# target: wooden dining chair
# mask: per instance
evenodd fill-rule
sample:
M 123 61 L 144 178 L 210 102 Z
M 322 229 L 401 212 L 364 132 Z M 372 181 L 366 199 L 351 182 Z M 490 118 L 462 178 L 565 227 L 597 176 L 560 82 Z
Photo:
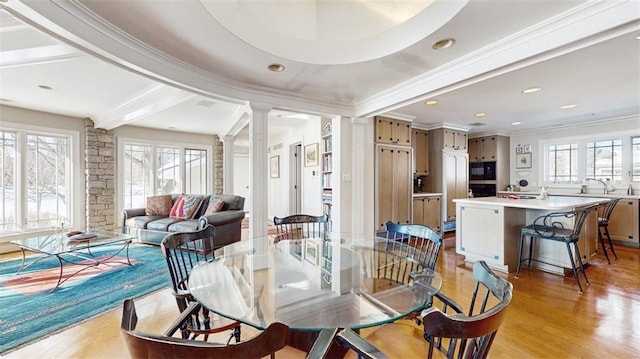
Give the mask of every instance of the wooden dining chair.
M 316 216 L 304 214 L 295 214 L 285 217 L 274 217 L 273 221 L 276 229 L 276 235 L 274 241 L 275 242 L 282 240 L 294 240 L 308 238 L 325 238 L 325 236 L 328 231 L 328 216 L 326 215 Z
M 176 300 L 179 311 L 184 312 L 195 300 L 191 295 L 188 288 L 188 281 L 192 268 L 198 263 L 214 260 L 215 227 L 208 226 L 200 230 L 193 232 L 180 232 L 166 235 L 161 244 L 162 252 L 167 264 L 171 281 L 172 293 Z M 240 323 L 235 321 L 212 314 L 205 308 L 199 305 L 197 310 L 184 322 L 181 328 L 183 338 L 188 338 L 191 334 L 191 340 L 202 334 L 206 342 L 210 334 L 231 330 L 230 340 L 235 337 L 236 342 L 240 342 Z
M 245 359 L 271 357 L 304 358 L 306 353 L 286 345 L 288 327 L 281 323 L 273 323 L 255 337 L 244 342 L 228 344 L 214 343 L 171 337 L 166 334 L 160 335 L 149 334 L 136 331 L 138 319 L 135 304 L 133 299 L 124 300 L 121 324 L 121 331 L 131 357 L 135 359 L 158 358 L 232 358 Z M 180 318 L 186 318 L 190 316 L 182 314 Z
M 499 328 L 505 319 L 507 308 L 512 298 L 513 285 L 495 274 L 483 260 L 473 264 L 473 276 L 476 282 L 471 298 L 469 309 L 465 310 L 452 299 L 441 293 L 435 294 L 441 305 L 435 304 L 422 312 L 422 328 L 411 321 L 399 321 L 384 325 L 365 337 L 361 337 L 350 328 L 336 331 L 335 342 L 351 350 L 347 357 L 356 355 L 361 358 L 384 358 L 391 357 L 414 358 L 423 357 L 432 358 L 436 350 L 448 358 L 486 358 Z

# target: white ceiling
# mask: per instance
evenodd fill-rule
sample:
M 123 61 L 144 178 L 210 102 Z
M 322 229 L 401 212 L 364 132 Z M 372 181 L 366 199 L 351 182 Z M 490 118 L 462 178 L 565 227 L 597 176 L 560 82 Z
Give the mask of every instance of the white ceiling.
M 270 114 L 270 130 L 277 130 L 298 120 L 292 113 L 370 117 L 379 113 L 410 120 L 426 129 L 444 124 L 469 129 L 472 134 L 511 133 L 546 127 L 636 115 L 640 112 L 640 1 L 535 0 L 507 1 L 457 0 L 461 10 L 433 32 L 424 34 L 402 50 L 368 60 L 333 64 L 297 61 L 264 51 L 241 40 L 211 14 L 212 1 L 187 0 L 162 2 L 85 0 L 73 1 L 10 0 L 0 6 L 0 103 L 8 105 L 92 119 L 98 127 L 113 128 L 123 124 L 220 135 L 236 135 L 246 120 L 247 102 L 269 103 L 279 110 Z M 366 2 L 352 1 L 350 13 L 342 13 L 341 20 L 351 16 L 357 25 L 356 15 L 366 13 L 382 16 L 380 12 L 357 10 Z M 453 47 L 438 51 L 432 49 L 433 42 L 451 37 L 457 41 Z M 374 53 L 381 42 L 362 34 L 358 46 L 369 45 Z M 269 63 L 282 63 L 286 69 L 278 74 L 267 70 Z M 296 27 L 280 25 L 276 30 L 296 35 Z M 520 90 L 534 86 L 543 90 L 526 96 Z M 425 106 L 425 99 L 438 99 L 437 106 Z M 245 21 L 259 33 L 258 21 Z M 387 5 L 400 6 L 404 2 L 389 0 Z M 578 105 L 571 110 L 559 107 L 570 103 Z M 487 117 L 475 118 L 476 112 L 487 112 Z M 52 90 L 40 89 L 39 85 L 51 86 Z M 278 12 L 271 8 L 269 20 Z M 283 7 L 287 2 L 271 2 Z M 487 125 L 471 126 L 478 121 Z M 313 39 L 305 42 L 313 48 Z

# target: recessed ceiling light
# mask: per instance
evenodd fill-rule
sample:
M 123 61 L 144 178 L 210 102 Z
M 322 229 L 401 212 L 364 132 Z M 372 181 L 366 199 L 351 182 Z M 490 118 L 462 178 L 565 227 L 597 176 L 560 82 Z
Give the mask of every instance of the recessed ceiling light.
M 566 104 L 568 105 L 564 105 L 559 108 L 563 109 L 571 109 L 576 107 L 578 105 L 574 104 Z
M 519 125 L 522 123 L 518 121 L 519 122 L 512 122 L 511 124 L 515 126 L 515 125 Z
M 39 88 L 47 90 L 52 90 L 53 88 L 51 86 L 45 85 L 38 85 Z
M 640 35 L 639 35 L 635 37 L 637 38 L 635 39 L 640 40 Z
M 438 104 L 438 101 L 436 100 L 429 100 L 424 103 L 427 105 L 432 106 Z
M 522 90 L 523 95 L 524 94 L 528 94 L 535 93 L 541 91 L 541 88 L 537 87 L 533 87 Z
M 477 117 L 484 117 L 488 114 L 484 112 L 477 112 L 479 113 L 475 113 L 474 116 Z
M 281 72 L 285 70 L 285 69 L 284 65 L 275 63 L 268 65 L 268 69 L 273 72 Z
M 455 39 L 451 38 L 447 38 L 436 42 L 431 47 L 435 50 L 442 50 L 450 47 L 454 45 L 455 43 Z

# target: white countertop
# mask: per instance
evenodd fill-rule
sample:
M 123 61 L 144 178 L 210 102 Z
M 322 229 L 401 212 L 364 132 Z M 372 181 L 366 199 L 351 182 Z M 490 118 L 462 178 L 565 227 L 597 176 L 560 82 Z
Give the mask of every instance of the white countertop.
M 584 197 L 550 196 L 547 200 L 533 199 L 518 199 L 491 197 L 472 198 L 464 199 L 454 199 L 453 201 L 457 203 L 473 205 L 486 205 L 528 209 L 551 210 L 556 210 L 563 211 L 594 204 L 606 201 L 606 198 Z
M 640 199 L 640 195 L 634 194 L 635 195 L 630 195 L 618 193 L 610 193 L 606 194 L 602 193 L 589 193 L 585 194 L 575 193 L 569 193 L 555 192 L 553 193 L 549 193 L 550 196 L 557 196 L 580 197 L 605 198 L 612 198 L 635 199 Z M 529 191 L 526 192 L 522 191 L 497 191 L 497 195 L 531 195 L 535 196 L 539 194 L 539 192 L 535 192 Z
M 427 197 L 440 196 L 443 194 L 441 193 L 431 193 L 423 192 L 419 192 L 417 193 L 413 193 L 413 196 L 414 198 L 419 197 Z

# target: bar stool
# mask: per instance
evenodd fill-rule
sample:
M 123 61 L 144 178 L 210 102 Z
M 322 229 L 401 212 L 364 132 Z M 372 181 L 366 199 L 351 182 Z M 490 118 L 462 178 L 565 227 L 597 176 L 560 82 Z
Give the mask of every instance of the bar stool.
M 515 276 L 518 279 L 522 261 L 528 261 L 528 266 L 530 269 L 531 261 L 534 261 L 558 267 L 562 267 L 555 264 L 546 262 L 532 257 L 534 240 L 538 239 L 564 242 L 566 246 L 575 280 L 578 285 L 580 293 L 584 293 L 578 275 L 578 270 L 582 272 L 587 285 L 590 284 L 586 275 L 583 264 L 578 245 L 579 236 L 584 222 L 590 211 L 600 205 L 582 207 L 573 211 L 561 212 L 553 212 L 536 218 L 533 224 L 527 226 L 522 228 L 519 246 L 517 270 Z M 523 258 L 523 248 L 526 237 L 530 237 L 529 250 L 528 258 Z M 573 228 L 565 228 L 565 224 L 559 221 L 564 220 L 565 222 L 569 219 L 573 219 Z M 572 250 L 572 245 L 575 252 L 575 259 Z M 578 263 L 578 267 L 576 267 L 576 259 Z
M 615 207 L 622 198 L 617 198 L 611 200 L 607 202 L 598 209 L 598 237 L 609 265 L 611 262 L 607 252 L 604 235 L 606 236 L 609 243 L 609 247 L 615 258 L 617 260 L 618 258 L 616 253 L 608 230 L 608 226 L 611 215 Z M 602 230 L 604 230 L 604 234 L 603 234 Z

